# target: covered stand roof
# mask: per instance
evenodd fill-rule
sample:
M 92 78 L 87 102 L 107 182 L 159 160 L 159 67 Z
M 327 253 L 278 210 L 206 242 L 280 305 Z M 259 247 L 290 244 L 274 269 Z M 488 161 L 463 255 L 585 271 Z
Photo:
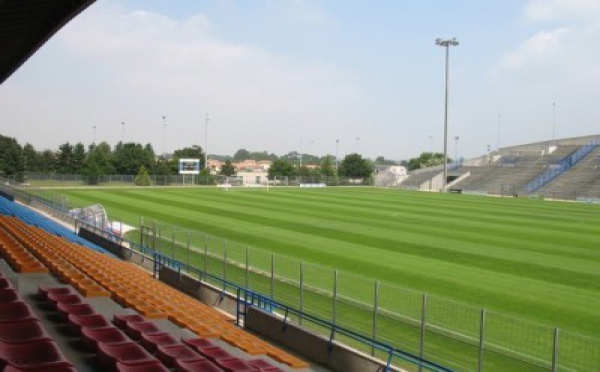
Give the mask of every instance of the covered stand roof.
M 37 51 L 44 43 L 73 18 L 94 2 L 96 0 L 0 0 L 0 85 L 4 81 Z

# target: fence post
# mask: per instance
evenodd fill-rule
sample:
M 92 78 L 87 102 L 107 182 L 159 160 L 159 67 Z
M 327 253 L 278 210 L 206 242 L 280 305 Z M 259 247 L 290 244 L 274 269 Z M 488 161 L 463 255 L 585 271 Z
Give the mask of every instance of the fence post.
M 270 298 L 273 299 L 274 299 L 274 254 L 271 254 L 271 269 L 270 288 Z
M 372 339 L 375 340 L 377 339 L 377 327 L 378 313 L 379 305 L 378 307 L 379 299 L 379 281 L 375 281 L 374 294 L 373 316 L 373 322 Z M 375 348 L 376 347 L 372 346 L 372 356 L 375 356 Z
M 140 243 L 143 247 L 144 245 L 144 217 L 142 216 L 140 216 Z
M 205 282 L 206 280 L 207 269 L 208 251 L 208 235 L 205 235 L 204 260 L 204 271 L 203 269 L 204 277 Z
M 304 313 L 304 268 L 303 261 L 300 261 L 299 284 L 299 309 L 302 314 Z M 299 325 L 303 325 L 302 324 L 303 316 L 299 317 Z
M 559 337 L 560 331 L 558 327 L 557 326 L 554 330 L 553 340 L 553 344 L 552 365 L 552 372 L 557 372 L 559 368 L 558 364 L 559 350 Z
M 485 334 L 486 314 L 486 310 L 482 308 L 480 318 L 480 331 L 479 348 L 478 371 L 478 372 L 482 372 L 483 370 L 484 352 Z
M 249 248 L 247 245 L 245 248 L 245 268 L 246 272 L 245 282 L 245 286 L 248 290 L 249 286 Z
M 176 229 L 177 228 L 173 227 L 172 238 L 171 246 L 172 250 L 174 249 L 176 240 Z M 159 246 L 159 254 L 160 252 L 160 244 Z
M 332 306 L 332 322 L 334 326 L 336 325 L 337 313 L 336 309 L 337 311 L 336 304 L 337 300 L 338 280 L 338 271 L 334 270 L 333 292 L 332 301 L 333 299 Z
M 155 252 L 156 250 L 156 220 L 153 220 L 152 223 L 153 235 L 152 248 Z
M 190 265 L 191 247 L 191 238 L 192 232 L 190 231 L 188 231 L 188 240 L 187 245 L 188 249 L 187 262 L 187 267 L 188 265 L 187 271 L 189 272 Z
M 426 330 L 427 307 L 427 294 L 423 294 L 422 303 L 422 309 L 421 326 L 420 347 L 419 356 L 422 360 L 424 357 L 425 340 Z M 419 371 L 422 371 L 422 364 L 420 360 L 419 365 Z
M 225 282 L 227 279 L 227 244 L 228 246 L 227 240 L 224 241 L 223 254 L 223 281 L 224 279 L 223 287 L 225 290 L 226 286 Z

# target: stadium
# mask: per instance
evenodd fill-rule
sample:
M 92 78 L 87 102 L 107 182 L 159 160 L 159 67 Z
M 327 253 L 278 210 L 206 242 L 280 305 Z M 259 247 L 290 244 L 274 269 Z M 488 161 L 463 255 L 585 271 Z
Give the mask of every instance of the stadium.
M 9 371 L 554 371 L 594 371 L 600 367 L 600 342 L 597 227 L 600 220 L 600 134 L 497 148 L 480 156 L 407 172 L 396 166 L 378 166 L 372 177 L 361 179 L 287 177 L 272 182 L 266 174 L 249 172 L 249 177 L 211 178 L 211 183 L 200 184 L 201 157 L 181 156 L 171 177 L 144 174 L 89 176 L 35 173 L 0 179 L 0 354 L 3 369 Z M 94 2 L 76 0 L 60 3 L 7 1 L 0 4 L 0 23 L 17 26 L 0 29 L 3 48 L 0 66 L 0 82 L 4 82 L 59 29 Z

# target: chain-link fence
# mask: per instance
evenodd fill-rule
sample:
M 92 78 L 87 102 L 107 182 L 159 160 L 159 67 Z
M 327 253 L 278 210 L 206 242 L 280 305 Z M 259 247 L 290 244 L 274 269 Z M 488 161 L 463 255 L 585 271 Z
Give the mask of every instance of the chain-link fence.
M 304 262 L 212 236 L 198 231 L 185 231 L 170 225 L 142 219 L 141 233 L 137 239 L 168 256 L 197 267 L 203 271 L 254 291 L 270 296 L 274 300 L 416 355 L 457 370 L 509 371 L 589 371 L 600 366 L 600 340 L 501 314 L 476 308 L 434 296 L 429 296 L 388 284 Z M 352 344 L 352 340 L 338 339 L 375 356 L 377 352 L 362 344 Z

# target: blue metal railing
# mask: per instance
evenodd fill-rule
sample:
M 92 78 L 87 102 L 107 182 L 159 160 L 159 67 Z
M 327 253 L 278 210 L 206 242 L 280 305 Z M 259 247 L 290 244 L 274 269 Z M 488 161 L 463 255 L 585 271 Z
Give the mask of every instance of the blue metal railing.
M 595 140 L 590 143 L 590 144 L 583 146 L 573 153 L 563 158 L 559 161 L 558 165 L 547 170 L 537 177 L 527 185 L 527 189 L 528 193 L 533 193 L 563 173 L 571 168 L 582 159 L 594 150 L 598 146 Z
M 275 309 L 280 310 L 283 314 L 283 328 L 287 325 L 290 316 L 295 316 L 319 326 L 323 327 L 329 330 L 328 350 L 332 350 L 333 342 L 337 334 L 342 335 L 362 343 L 372 348 L 377 349 L 387 354 L 387 358 L 385 371 L 390 371 L 391 367 L 391 363 L 394 357 L 398 358 L 430 371 L 439 372 L 453 372 L 448 368 L 401 350 L 397 349 L 390 345 L 370 338 L 340 326 L 336 324 L 305 313 L 301 311 L 273 300 L 268 297 L 248 289 L 240 287 L 237 291 L 237 307 L 236 320 L 238 325 L 241 325 L 242 319 L 247 313 L 248 308 L 253 307 L 272 313 Z

